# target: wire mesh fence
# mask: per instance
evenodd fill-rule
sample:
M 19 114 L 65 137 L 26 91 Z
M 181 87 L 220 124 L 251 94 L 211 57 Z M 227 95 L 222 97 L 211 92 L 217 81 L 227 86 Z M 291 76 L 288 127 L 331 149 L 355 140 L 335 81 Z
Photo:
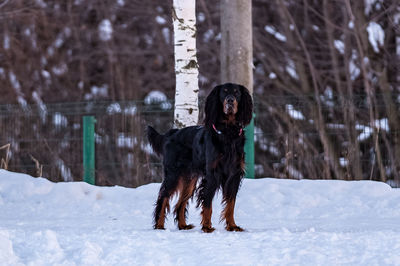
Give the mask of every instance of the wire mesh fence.
M 400 165 L 400 137 L 398 125 L 399 101 L 390 94 L 376 94 L 369 98 L 367 94 L 362 94 L 345 97 L 331 93 L 321 95 L 281 96 L 273 96 L 264 98 L 263 104 L 257 104 L 256 131 L 255 135 L 257 164 L 259 168 L 258 175 L 286 178 L 303 179 L 301 178 L 318 179 L 367 180 L 374 180 L 386 182 L 393 186 L 398 187 L 400 183 L 399 175 Z
M 164 132 L 172 126 L 172 103 L 168 101 L 160 103 L 149 104 L 139 101 L 128 101 L 124 102 L 87 102 L 21 106 L 17 105 L 0 105 L 0 142 L 10 144 L 8 169 L 12 171 L 24 172 L 36 176 L 42 176 L 53 181 L 77 181 L 82 180 L 83 171 L 82 118 L 86 115 L 93 115 L 96 120 L 95 142 L 96 146 L 96 183 L 100 185 L 120 185 L 132 187 L 147 183 L 161 180 L 161 165 L 151 152 L 149 146 L 144 138 L 146 124 L 152 124 Z M 0 156 L 6 157 L 5 150 Z
M 364 94 L 350 99 L 341 99 L 333 97 L 321 98 L 320 104 L 312 97 L 270 96 L 255 103 L 255 157 L 256 177 L 262 177 L 359 180 L 366 179 L 388 182 L 393 186 L 399 186 L 400 154 L 400 135 L 392 112 L 397 112 L 399 105 L 387 106 L 383 96 L 376 95 L 374 105 L 374 116 L 371 117 L 369 103 Z M 173 115 L 173 102 L 169 100 L 147 103 L 141 101 L 63 103 L 40 105 L 0 105 L 0 146 L 10 143 L 8 155 L 6 149 L 0 150 L 0 158 L 8 160 L 7 166 L 9 170 L 28 173 L 35 176 L 42 176 L 53 181 L 82 181 L 83 170 L 82 129 L 82 116 L 93 115 L 96 120 L 95 142 L 96 146 L 96 185 L 118 185 L 133 187 L 148 183 L 162 181 L 162 169 L 161 160 L 155 156 L 145 137 L 146 125 L 152 125 L 160 132 L 165 132 L 172 127 Z

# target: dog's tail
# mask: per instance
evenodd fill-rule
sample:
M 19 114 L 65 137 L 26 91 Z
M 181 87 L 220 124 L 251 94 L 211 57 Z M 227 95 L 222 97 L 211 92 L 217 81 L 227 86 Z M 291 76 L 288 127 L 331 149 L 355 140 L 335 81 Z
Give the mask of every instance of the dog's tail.
M 162 154 L 163 150 L 164 139 L 164 135 L 159 134 L 153 127 L 149 126 L 147 128 L 147 137 L 155 153 L 156 153 L 160 156 Z

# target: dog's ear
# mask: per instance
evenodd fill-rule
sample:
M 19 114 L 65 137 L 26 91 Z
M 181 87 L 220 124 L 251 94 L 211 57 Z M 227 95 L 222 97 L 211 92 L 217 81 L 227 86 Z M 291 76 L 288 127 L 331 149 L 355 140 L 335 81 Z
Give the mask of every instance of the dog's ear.
M 252 98 L 247 88 L 241 85 L 239 85 L 241 92 L 241 99 L 239 103 L 237 118 L 240 122 L 244 126 L 248 125 L 251 121 L 253 114 L 253 103 Z
M 222 87 L 222 85 L 219 85 L 213 88 L 213 89 L 207 97 L 206 99 L 205 106 L 205 117 L 204 122 L 206 127 L 212 127 L 212 125 L 217 123 L 218 119 L 222 114 L 222 104 L 219 99 L 219 94 Z

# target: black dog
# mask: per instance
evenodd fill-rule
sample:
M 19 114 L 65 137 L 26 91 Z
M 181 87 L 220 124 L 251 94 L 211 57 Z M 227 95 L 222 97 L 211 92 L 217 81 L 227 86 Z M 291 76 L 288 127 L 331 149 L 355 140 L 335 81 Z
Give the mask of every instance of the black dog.
M 198 178 L 202 178 L 198 190 L 197 207 L 202 206 L 202 231 L 211 232 L 215 230 L 211 225 L 212 201 L 217 189 L 222 188 L 224 209 L 221 215 L 221 220 L 225 219 L 227 231 L 243 231 L 243 229 L 236 225 L 234 219 L 234 208 L 236 197 L 244 172 L 244 144 L 245 140 L 243 128 L 251 122 L 253 105 L 251 96 L 244 86 L 228 83 L 215 87 L 206 99 L 205 110 L 205 126 L 192 126 L 181 129 L 172 129 L 162 136 L 149 125 L 148 130 L 148 139 L 156 153 L 163 156 L 163 163 L 165 176 L 160 189 L 154 212 L 154 229 L 164 229 L 166 211 L 169 211 L 169 201 L 171 196 L 179 190 L 180 196 L 174 210 L 175 220 L 178 224 L 178 228 L 186 230 L 195 226 L 186 224 L 187 202 L 194 195 Z

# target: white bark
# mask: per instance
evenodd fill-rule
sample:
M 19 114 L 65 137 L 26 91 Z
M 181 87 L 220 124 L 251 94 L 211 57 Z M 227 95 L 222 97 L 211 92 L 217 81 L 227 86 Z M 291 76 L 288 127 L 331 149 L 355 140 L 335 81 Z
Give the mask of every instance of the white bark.
M 199 89 L 198 84 L 198 67 L 196 53 L 196 29 L 195 0 L 173 0 L 173 7 L 172 14 L 173 18 L 174 36 L 175 69 L 176 77 L 175 111 L 174 118 L 174 123 L 177 128 L 181 128 L 197 124 L 199 111 L 198 104 L 198 93 Z

